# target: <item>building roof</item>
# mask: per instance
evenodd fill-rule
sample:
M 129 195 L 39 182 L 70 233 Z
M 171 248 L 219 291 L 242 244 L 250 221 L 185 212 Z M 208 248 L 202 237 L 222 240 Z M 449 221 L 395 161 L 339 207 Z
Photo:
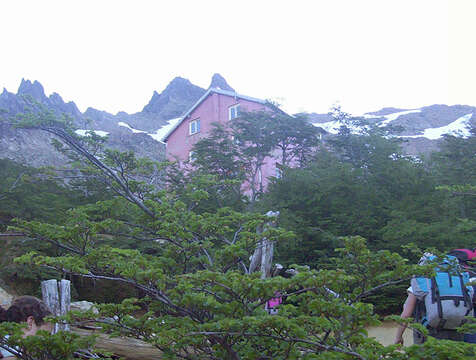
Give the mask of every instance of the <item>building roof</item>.
M 210 94 L 215 93 L 223 95 L 242 99 L 262 104 L 267 104 L 268 102 L 264 100 L 243 95 L 237 93 L 232 91 L 223 90 L 219 88 L 209 88 L 206 92 L 183 116 L 181 116 L 174 126 L 171 128 L 163 138 L 163 142 L 167 142 L 168 138 L 193 111 L 207 98 Z

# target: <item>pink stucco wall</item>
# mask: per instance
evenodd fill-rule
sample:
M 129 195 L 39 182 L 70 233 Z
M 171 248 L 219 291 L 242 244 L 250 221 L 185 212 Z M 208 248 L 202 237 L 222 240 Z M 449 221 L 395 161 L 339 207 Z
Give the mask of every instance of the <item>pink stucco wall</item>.
M 212 128 L 212 124 L 216 122 L 223 124 L 229 123 L 229 108 L 234 105 L 240 104 L 240 109 L 248 111 L 258 111 L 267 109 L 265 105 L 260 103 L 221 94 L 211 93 L 175 130 L 168 138 L 166 152 L 168 161 L 188 161 L 190 152 L 196 142 L 205 137 L 209 134 Z M 267 177 L 271 176 L 276 176 L 276 160 L 273 158 L 267 158 L 265 164 L 261 170 L 263 182 L 265 189 L 268 183 Z M 190 135 L 189 132 L 189 123 L 200 118 L 200 132 Z

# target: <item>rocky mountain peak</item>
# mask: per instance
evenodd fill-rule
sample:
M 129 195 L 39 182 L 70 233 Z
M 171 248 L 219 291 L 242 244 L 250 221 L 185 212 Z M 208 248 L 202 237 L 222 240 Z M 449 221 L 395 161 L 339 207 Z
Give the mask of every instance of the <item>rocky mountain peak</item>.
M 145 113 L 153 113 L 163 119 L 170 119 L 178 116 L 200 98 L 204 94 L 205 90 L 193 84 L 187 79 L 180 77 L 175 77 L 167 86 L 162 93 L 154 92 L 150 101 L 144 108 L 142 112 Z
M 174 88 L 178 87 L 191 85 L 191 83 L 189 80 L 178 76 L 179 77 L 176 77 L 167 85 L 166 90 L 169 88 Z
M 219 73 L 215 73 L 212 77 L 211 83 L 209 87 L 210 88 L 218 88 L 222 90 L 230 91 L 235 92 L 235 91 L 226 81 Z
M 18 90 L 17 95 L 29 95 L 35 99 L 36 100 L 42 102 L 46 101 L 47 99 L 46 95 L 45 95 L 43 86 L 39 82 L 35 80 L 33 83 L 29 80 L 22 79 L 21 83 Z
M 54 92 L 49 97 L 50 102 L 53 104 L 64 104 L 64 102 L 62 98 L 58 93 Z

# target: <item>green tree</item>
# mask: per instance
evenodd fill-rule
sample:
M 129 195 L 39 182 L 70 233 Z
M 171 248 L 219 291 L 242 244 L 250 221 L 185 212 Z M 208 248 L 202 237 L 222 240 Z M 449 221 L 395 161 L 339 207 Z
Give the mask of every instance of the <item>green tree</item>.
M 281 168 L 299 164 L 303 164 L 309 161 L 318 144 L 318 130 L 313 126 L 302 116 L 290 116 L 274 107 L 274 111 L 241 112 L 238 118 L 233 120 L 229 127 L 224 127 L 219 124 L 215 124 L 208 137 L 202 139 L 193 146 L 194 158 L 187 173 L 193 172 L 194 176 L 198 173 L 214 175 L 216 180 L 224 182 L 229 186 L 227 194 L 233 194 L 238 203 L 242 202 L 243 197 L 244 183 L 251 189 L 251 203 L 255 202 L 259 195 L 263 193 L 263 179 L 259 179 L 259 174 L 267 158 L 274 156 L 278 157 Z
M 273 119 L 273 121 L 270 125 L 272 130 L 272 134 L 276 148 L 280 150 L 280 162 L 281 166 L 287 167 L 295 165 L 303 166 L 310 161 L 319 144 L 319 130 L 308 122 L 307 117 L 301 115 L 291 116 L 279 112 Z
M 246 179 L 247 172 L 246 168 L 247 164 L 240 154 L 240 149 L 236 141 L 234 141 L 230 130 L 217 123 L 213 127 L 209 135 L 196 143 L 193 148 L 194 156 L 187 169 L 182 173 L 182 177 L 189 183 L 194 182 L 198 179 L 206 180 L 207 179 L 212 180 L 206 190 L 209 195 L 207 202 L 211 202 L 211 207 L 207 208 L 208 212 L 221 207 L 229 206 L 237 210 L 242 209 L 246 206 L 246 198 L 243 193 L 242 186 Z
M 476 221 L 476 208 L 474 199 L 476 183 L 476 161 L 475 157 L 476 149 L 476 128 L 472 128 L 470 137 L 466 138 L 448 135 L 444 136 L 440 151 L 432 154 L 430 161 L 430 165 L 432 170 L 436 176 L 440 190 L 447 191 L 450 196 L 447 200 L 457 209 L 459 216 L 463 219 L 468 219 L 472 221 Z
M 244 167 L 246 171 L 247 184 L 251 192 L 250 199 L 252 205 L 264 191 L 263 180 L 259 175 L 266 159 L 271 156 L 276 146 L 276 142 L 273 133 L 273 125 L 276 116 L 272 113 L 267 111 L 256 111 L 254 112 L 241 112 L 239 117 L 233 120 L 231 127 L 233 140 L 238 146 L 240 161 L 244 162 Z

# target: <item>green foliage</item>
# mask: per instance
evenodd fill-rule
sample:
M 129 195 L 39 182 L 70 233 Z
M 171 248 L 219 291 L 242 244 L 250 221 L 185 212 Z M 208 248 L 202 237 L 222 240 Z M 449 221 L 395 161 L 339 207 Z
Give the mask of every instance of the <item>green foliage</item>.
M 16 355 L 16 358 L 27 360 L 71 360 L 83 356 L 86 358 L 111 359 L 108 355 L 98 355 L 88 350 L 94 344 L 95 336 L 89 336 L 83 337 L 70 332 L 59 332 L 53 335 L 41 330 L 34 336 L 23 337 L 23 325 L 14 323 L 2 323 L 0 326 L 0 346 L 7 346 L 8 350 Z M 8 339 L 4 337 L 8 335 Z
M 307 121 L 306 117 L 298 115 L 294 116 L 289 116 L 278 112 L 270 125 L 274 140 L 275 148 L 280 149 L 280 166 L 287 167 L 297 164 L 301 167 L 308 163 L 312 158 L 314 152 L 319 144 L 319 130 Z
M 344 243 L 340 257 L 336 258 L 337 270 L 308 270 L 298 267 L 298 274 L 292 278 L 261 279 L 258 274 L 247 274 L 237 266 L 230 266 L 242 251 L 249 254 L 245 243 L 255 241 L 255 233 L 250 230 L 242 234 L 237 246 L 225 244 L 213 251 L 213 241 L 209 241 L 207 249 L 214 262 L 202 271 L 199 258 L 188 266 L 183 266 L 189 261 L 177 254 L 172 258 L 170 252 L 165 251 L 163 256 L 148 256 L 132 250 L 122 250 L 105 247 L 93 250 L 85 256 L 45 257 L 31 254 L 19 260 L 66 269 L 73 272 L 96 277 L 106 276 L 112 280 L 126 282 L 145 291 L 148 296 L 140 300 L 131 299 L 119 304 L 106 304 L 99 307 L 99 315 L 84 314 L 79 317 L 103 317 L 116 319 L 103 326 L 104 330 L 114 335 L 125 335 L 139 338 L 152 344 L 164 352 L 165 357 L 176 358 L 178 354 L 189 353 L 192 358 L 210 358 L 212 353 L 221 358 L 236 358 L 255 359 L 257 355 L 275 358 L 299 358 L 304 352 L 311 358 L 322 356 L 377 358 L 383 353 L 394 353 L 365 336 L 364 327 L 379 323 L 371 305 L 360 302 L 368 295 L 389 283 L 405 281 L 418 269 L 405 265 L 405 260 L 398 255 L 387 252 L 376 253 L 368 250 L 362 238 L 349 238 Z M 270 316 L 264 310 L 264 303 L 278 292 L 287 298 L 278 315 Z M 138 305 L 147 310 L 142 316 L 134 315 Z M 278 229 L 266 235 L 271 237 L 285 235 Z M 341 295 L 337 297 L 325 289 L 333 289 Z M 222 216 L 213 218 L 213 224 Z M 213 226 L 215 234 L 220 227 Z M 205 238 L 201 245 L 206 246 Z
M 361 235 L 367 238 L 371 247 L 375 249 L 387 248 L 399 252 L 401 246 L 413 242 L 424 248 L 433 246 L 443 250 L 453 247 L 474 247 L 474 216 L 467 210 L 475 207 L 469 204 L 472 196 L 465 196 L 465 212 L 461 212 L 461 200 L 442 190 L 440 179 L 428 171 L 424 164 L 398 154 L 393 142 L 377 135 L 360 136 L 346 134 L 347 139 L 356 139 L 339 147 L 340 151 L 321 151 L 316 155 L 315 162 L 304 168 L 288 169 L 284 178 L 274 181 L 264 202 L 264 207 L 280 210 L 280 223 L 299 235 L 297 244 L 285 250 L 287 262 L 325 263 L 334 246 L 336 236 Z
M 24 166 L 7 159 L 0 159 L 0 172 L 2 176 L 0 180 L 0 232 L 4 232 L 8 226 L 14 223 L 13 219 L 17 217 L 25 220 L 50 223 L 51 227 L 57 227 L 70 220 L 70 209 L 83 204 L 96 201 L 98 197 L 84 192 L 65 184 L 62 179 L 58 179 L 58 173 L 50 169 L 37 169 Z M 58 276 L 53 272 L 44 270 L 40 272 L 20 265 L 13 264 L 12 259 L 23 252 L 33 250 L 45 252 L 49 254 L 55 254 L 58 250 L 57 246 L 51 246 L 51 242 L 39 238 L 35 240 L 24 235 L 2 237 L 2 250 L 0 256 L 0 276 L 2 283 L 6 283 L 11 289 L 22 293 L 37 294 L 39 287 L 39 279 L 48 276 Z
M 186 202 L 189 208 L 193 208 L 197 211 L 206 211 L 211 212 L 223 207 L 231 207 L 237 210 L 242 210 L 245 206 L 247 201 L 242 192 L 242 185 L 246 178 L 245 162 L 241 159 L 237 145 L 232 139 L 230 132 L 218 124 L 214 124 L 209 137 L 203 138 L 194 145 L 194 158 L 187 164 L 182 164 L 182 168 L 175 163 L 168 166 L 166 176 L 169 189 L 175 191 L 182 201 Z M 187 198 L 190 193 L 193 197 Z M 193 193 L 190 189 L 194 189 Z
M 437 175 L 439 183 L 439 189 L 446 191 L 451 195 L 448 198 L 449 202 L 457 212 L 460 218 L 472 220 L 476 220 L 476 206 L 474 201 L 476 182 L 476 162 L 474 154 L 476 153 L 476 128 L 471 129 L 472 136 L 465 138 L 446 135 L 444 139 L 441 151 L 433 154 L 430 160 L 430 165 L 433 172 Z M 474 226 L 471 232 L 474 233 Z
M 285 114 L 278 109 L 273 111 L 242 112 L 227 128 L 220 124 L 213 124 L 213 128 L 207 137 L 200 140 L 193 146 L 194 156 L 185 171 L 180 171 L 176 168 L 169 172 L 169 179 L 175 191 L 179 185 L 179 190 L 182 195 L 184 184 L 193 183 L 195 188 L 204 189 L 200 184 L 196 184 L 196 180 L 208 175 L 208 179 L 212 179 L 216 188 L 209 186 L 205 189 L 209 195 L 207 211 L 211 211 L 212 207 L 230 206 L 236 209 L 251 208 L 264 191 L 263 182 L 259 174 L 266 160 L 273 154 L 279 152 L 279 167 L 284 168 L 294 164 L 305 164 L 310 160 L 314 151 L 318 144 L 317 129 L 300 116 L 293 117 Z M 249 204 L 244 194 L 249 196 Z
M 47 169 L 37 169 L 21 165 L 13 161 L 6 159 L 0 159 L 0 172 L 2 175 L 0 179 L 0 226 L 4 227 L 15 217 L 20 217 L 26 219 L 37 219 L 43 221 L 56 222 L 61 222 L 65 217 L 65 210 L 75 206 L 83 204 L 88 201 L 83 193 L 71 189 L 63 185 L 61 179 L 57 181 L 57 175 L 54 171 Z
M 365 327 L 380 324 L 372 305 L 361 302 L 369 295 L 390 284 L 408 281 L 412 274 L 427 274 L 430 269 L 414 266 L 408 266 L 405 259 L 387 251 L 375 252 L 368 249 L 363 238 L 348 238 L 343 241 L 344 247 L 338 250 L 340 256 L 334 259 L 336 270 L 311 270 L 297 266 L 298 274 L 291 278 L 276 277 L 262 280 L 258 274 L 246 274 L 236 260 L 251 252 L 246 243 L 256 241 L 256 233 L 247 226 L 236 245 L 232 243 L 215 246 L 213 239 L 223 226 L 215 226 L 220 219 L 231 226 L 239 214 L 226 213 L 206 219 L 201 217 L 201 226 L 212 227 L 209 242 L 205 237 L 199 246 L 184 251 L 198 252 L 200 246 L 205 247 L 213 261 L 205 266 L 206 259 L 198 254 L 194 260 L 166 250 L 159 256 L 149 256 L 133 250 L 122 250 L 106 247 L 91 250 L 88 254 L 57 257 L 47 257 L 31 254 L 18 260 L 56 267 L 96 278 L 107 277 L 112 281 L 125 282 L 146 292 L 146 298 L 125 300 L 120 304 L 106 304 L 98 306 L 99 313 L 72 314 L 68 320 L 75 321 L 91 318 L 95 321 L 102 318 L 115 319 L 106 323 L 98 321 L 104 331 L 114 336 L 122 335 L 139 338 L 150 343 L 162 351 L 165 358 L 175 358 L 186 353 L 191 358 L 203 359 L 214 358 L 258 359 L 263 357 L 278 358 L 352 358 L 379 359 L 383 356 L 406 359 L 394 346 L 386 348 L 366 336 Z M 287 298 L 276 316 L 268 315 L 264 309 L 264 303 L 278 292 Z M 277 229 L 265 235 L 277 239 L 287 234 Z M 169 245 L 175 249 L 182 248 L 183 242 Z M 464 345 L 455 345 L 456 353 L 463 351 Z M 431 345 L 423 354 L 436 352 Z M 255 225 L 259 218 L 246 218 Z M 139 307 L 146 311 L 137 316 Z M 416 351 L 409 347 L 409 355 Z M 328 288 L 338 293 L 338 298 Z
M 474 358 L 474 345 L 429 340 L 424 346 L 404 348 L 397 346 L 385 347 L 366 335 L 365 327 L 380 324 L 374 303 L 382 290 L 408 283 L 412 275 L 430 275 L 432 268 L 413 265 L 394 251 L 414 250 L 410 243 L 444 249 L 452 239 L 472 241 L 467 231 L 473 227 L 473 217 L 457 217 L 453 212 L 462 205 L 436 186 L 453 185 L 429 174 L 425 165 L 400 155 L 394 141 L 380 136 L 378 129 L 369 128 L 364 137 L 356 138 L 346 126 L 337 137 L 312 157 L 307 152 L 299 169 L 284 168 L 284 178 L 275 180 L 266 198 L 258 204 L 263 209 L 280 210 L 280 228 L 269 227 L 267 216 L 239 211 L 242 198 L 232 196 L 244 174 L 252 177 L 276 145 L 278 131 L 272 123 L 279 117 L 264 113 L 244 114 L 233 122 L 233 142 L 225 129 L 217 127 L 211 141 L 204 140 L 196 146 L 200 155 L 192 172 L 168 171 L 169 181 L 175 185 L 167 191 L 146 181 L 162 171 L 162 165 L 136 159 L 132 154 L 107 151 L 74 137 L 69 130 L 46 117 L 27 124 L 54 132 L 71 149 L 89 161 L 88 172 L 115 192 L 116 197 L 75 208 L 67 212 L 67 219 L 61 224 L 19 219 L 13 228 L 56 247 L 57 253 L 29 252 L 16 261 L 25 266 L 53 268 L 75 277 L 117 284 L 137 292 L 137 297 L 98 306 L 99 313 L 71 314 L 67 317 L 70 322 L 89 319 L 98 323 L 106 333 L 140 338 L 161 350 L 165 359 L 185 358 L 190 359 L 467 359 Z M 262 279 L 259 273 L 250 273 L 250 258 L 263 237 L 275 244 L 281 260 L 296 270 L 296 276 Z M 277 315 L 269 315 L 264 308 L 265 303 L 279 294 L 286 298 Z M 263 190 L 257 186 L 251 196 L 255 202 Z M 64 357 L 68 356 L 76 345 L 65 348 Z
M 444 185 L 476 185 L 476 160 L 474 155 L 476 150 L 476 127 L 471 130 L 472 136 L 465 138 L 448 135 L 445 135 L 440 151 L 432 154 L 431 161 L 433 166 L 432 170 L 436 172 Z

